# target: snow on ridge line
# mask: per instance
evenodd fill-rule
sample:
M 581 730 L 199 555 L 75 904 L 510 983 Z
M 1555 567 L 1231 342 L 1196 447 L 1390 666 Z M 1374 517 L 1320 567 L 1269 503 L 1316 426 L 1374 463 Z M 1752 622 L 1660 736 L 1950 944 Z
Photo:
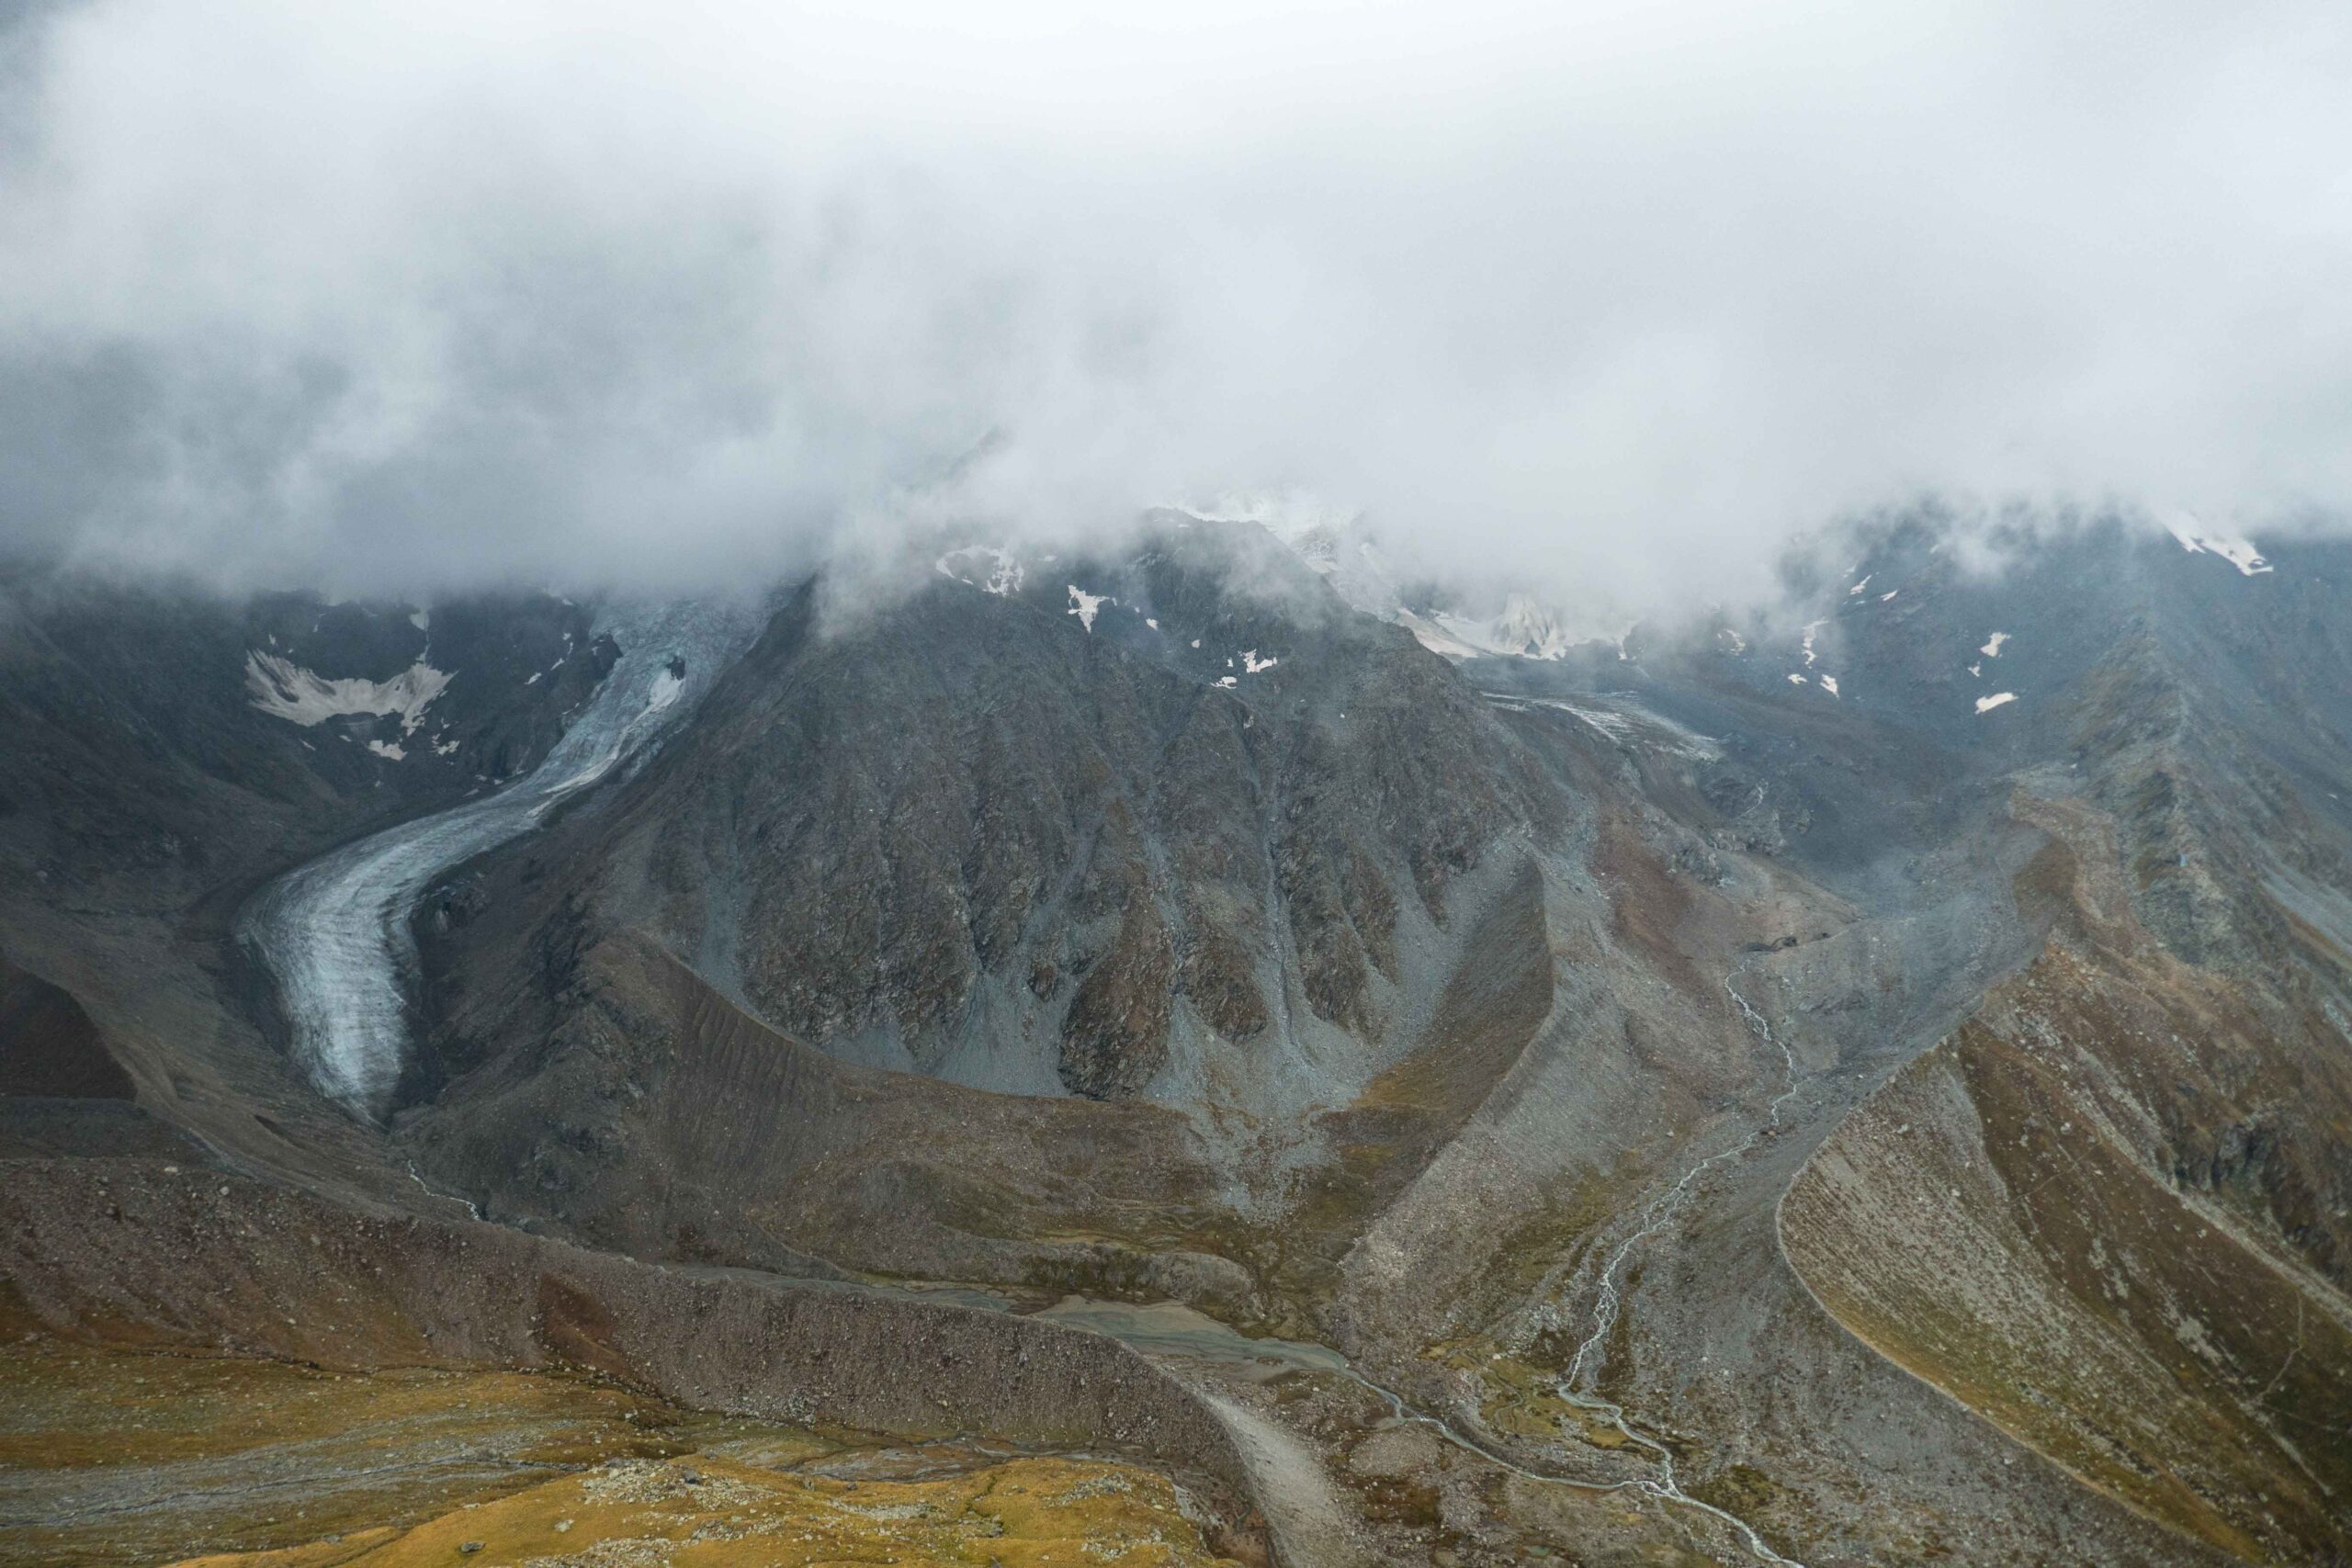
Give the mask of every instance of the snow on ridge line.
M 2180 511 L 2166 518 L 2165 526 L 2188 554 L 2212 553 L 2232 564 L 2244 575 L 2252 576 L 2275 570 L 2250 539 L 2226 525 L 2208 525 L 2191 513 Z
M 438 671 L 421 660 L 383 682 L 358 677 L 328 679 L 279 656 L 254 649 L 248 652 L 245 681 L 253 707 L 308 728 L 331 717 L 400 715 L 403 735 L 413 733 L 423 720 L 427 707 L 447 687 L 454 673 Z
M 1251 524 L 1263 528 L 1326 581 L 1348 606 L 1404 627 L 1427 649 L 1457 663 L 1489 657 L 1547 661 L 1563 660 L 1581 645 L 1612 643 L 1621 660 L 1631 659 L 1625 645 L 1635 626 L 1630 619 L 1615 630 L 1586 615 L 1571 622 L 1558 606 L 1545 604 L 1528 592 L 1508 593 L 1499 614 L 1487 617 L 1435 608 L 1423 615 L 1406 606 L 1395 576 L 1371 538 L 1360 536 L 1361 512 L 1326 502 L 1306 491 L 1227 494 L 1208 502 L 1170 503 L 1160 510 L 1204 523 Z

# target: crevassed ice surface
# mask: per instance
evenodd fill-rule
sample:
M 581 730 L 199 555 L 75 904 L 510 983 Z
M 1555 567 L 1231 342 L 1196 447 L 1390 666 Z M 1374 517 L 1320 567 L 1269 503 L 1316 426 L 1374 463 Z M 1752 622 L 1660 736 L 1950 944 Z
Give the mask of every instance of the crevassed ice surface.
M 753 604 L 673 603 L 613 610 L 599 621 L 620 649 L 616 663 L 540 765 L 494 794 L 354 841 L 296 869 L 257 894 L 242 916 L 238 931 L 276 976 L 298 1058 L 322 1092 L 362 1117 L 379 1117 L 387 1110 L 400 1074 L 407 1039 L 406 990 L 418 961 L 408 918 L 431 882 L 457 864 L 536 828 L 555 805 L 639 757 L 686 712 L 750 643 L 761 621 Z

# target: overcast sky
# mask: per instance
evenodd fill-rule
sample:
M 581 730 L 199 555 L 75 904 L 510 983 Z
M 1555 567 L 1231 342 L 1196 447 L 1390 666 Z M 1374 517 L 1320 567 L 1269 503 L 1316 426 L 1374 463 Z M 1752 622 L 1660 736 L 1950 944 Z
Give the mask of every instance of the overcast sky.
M 0 541 L 192 569 L 225 581 L 417 592 L 482 581 L 688 582 L 800 570 L 851 538 L 944 518 L 1065 539 L 1115 526 L 1153 502 L 1294 489 L 1369 514 L 1437 556 L 1638 602 L 1747 592 L 1790 531 L 1925 491 L 2227 511 L 2251 529 L 2352 503 L 2352 6 L 2326 4 L 1426 4 L 1201 3 L 1132 8 L 1046 2 L 731 6 L 133 0 L 6 7 L 1 0 Z

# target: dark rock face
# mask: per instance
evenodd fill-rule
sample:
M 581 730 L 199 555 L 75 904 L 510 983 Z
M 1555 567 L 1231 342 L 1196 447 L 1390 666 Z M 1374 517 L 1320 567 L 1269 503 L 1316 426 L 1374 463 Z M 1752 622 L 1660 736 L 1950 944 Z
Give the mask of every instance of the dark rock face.
M 0 579 L 0 860 L 51 889 L 119 882 L 119 897 L 168 898 L 288 863 L 357 829 L 447 801 L 528 766 L 560 735 L 564 714 L 599 680 L 612 655 L 592 637 L 587 611 L 544 595 L 461 602 L 425 615 L 404 606 L 327 604 L 312 596 L 276 595 L 233 604 L 166 590 L 22 573 Z M 350 714 L 302 725 L 257 707 L 252 660 L 259 655 L 326 680 L 390 681 L 420 662 L 449 676 L 411 730 L 397 715 Z
M 134 1091 L 130 1077 L 107 1050 L 89 1015 L 69 993 L 0 959 L 0 1096 L 129 1100 Z
M 1188 1028 L 1244 1049 L 1275 1026 L 1277 976 L 1293 976 L 1314 1021 L 1363 1042 L 1382 1042 L 1401 985 L 1400 910 L 1412 905 L 1425 929 L 1445 925 L 1448 887 L 1504 838 L 1556 831 L 1567 810 L 1539 766 L 1443 664 L 1397 630 L 1345 615 L 1317 581 L 1283 558 L 1178 536 L 1125 567 L 1071 564 L 1057 573 L 1105 601 L 1085 625 L 1060 581 L 1005 597 L 946 581 L 891 607 L 820 625 L 813 600 L 787 610 L 683 742 L 639 781 L 595 858 L 640 859 L 683 945 L 718 957 L 721 979 L 787 1032 L 865 1058 L 933 1070 L 951 1057 L 974 1080 L 1036 1089 L 1035 1075 L 992 1077 L 991 1056 L 1050 1059 L 1063 1087 L 1095 1098 L 1136 1095 L 1168 1065 L 1171 1036 Z

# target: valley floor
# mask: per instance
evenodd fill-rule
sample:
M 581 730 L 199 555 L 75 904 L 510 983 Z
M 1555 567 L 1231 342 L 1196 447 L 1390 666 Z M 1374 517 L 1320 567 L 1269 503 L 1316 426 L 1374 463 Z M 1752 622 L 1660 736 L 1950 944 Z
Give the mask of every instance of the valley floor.
M 703 1414 L 599 1380 L 543 1373 L 408 1369 L 344 1374 L 277 1359 L 109 1349 L 39 1337 L 0 1348 L 0 1563 L 54 1568 L 176 1562 L 210 1568 L 406 1568 L 413 1564 L 534 1564 L 540 1568 L 716 1568 L 857 1562 L 1052 1568 L 1115 1562 L 1139 1568 L 1186 1568 L 1216 1562 L 1188 1500 L 1162 1475 L 1136 1466 L 953 1441 L 919 1443 Z

